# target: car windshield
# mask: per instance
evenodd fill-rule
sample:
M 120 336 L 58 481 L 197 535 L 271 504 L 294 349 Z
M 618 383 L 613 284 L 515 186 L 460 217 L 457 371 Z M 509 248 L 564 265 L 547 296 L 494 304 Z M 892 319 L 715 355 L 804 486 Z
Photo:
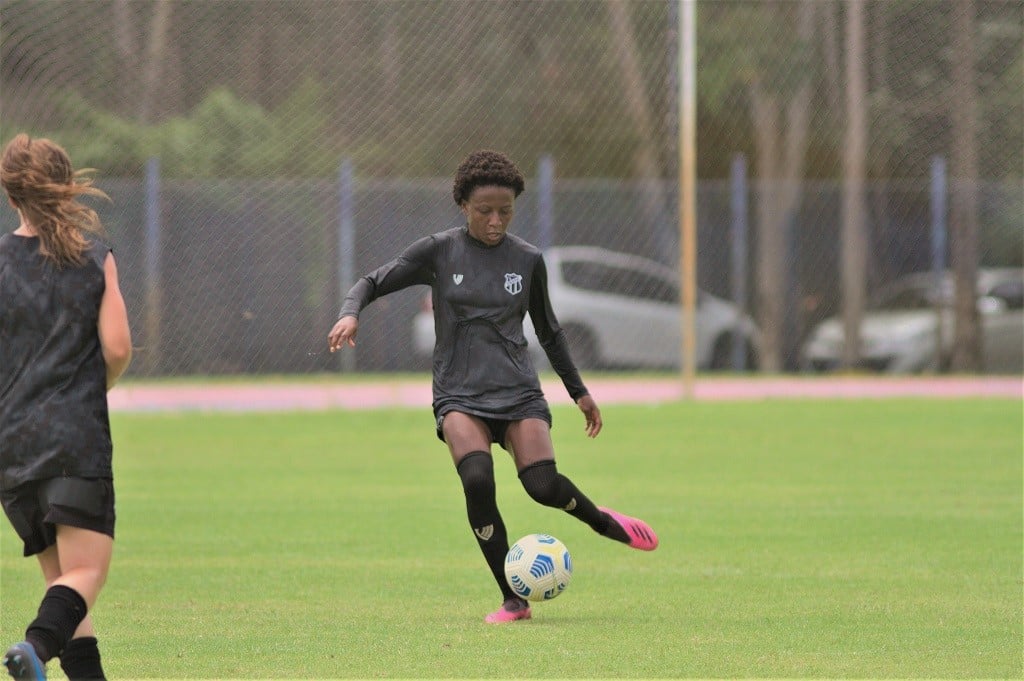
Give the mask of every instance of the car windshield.
M 932 309 L 940 302 L 944 306 L 949 304 L 952 298 L 950 288 L 945 282 L 940 291 L 933 286 L 922 283 L 891 289 L 880 296 L 873 307 L 878 310 L 909 310 Z
M 562 276 L 567 285 L 593 292 L 646 299 L 652 301 L 666 303 L 676 303 L 679 299 L 678 288 L 674 283 L 653 273 L 641 271 L 636 269 L 580 260 L 566 260 L 561 265 Z
M 888 288 L 879 295 L 872 307 L 877 310 L 906 310 L 933 309 L 939 301 L 945 307 L 951 306 L 954 296 L 954 284 L 952 279 L 947 278 L 942 281 L 941 287 L 936 287 L 934 283 L 921 279 Z M 985 295 L 1001 299 L 1009 309 L 1021 309 L 1024 305 L 1024 282 L 1015 276 L 990 282 L 988 290 L 982 291 Z

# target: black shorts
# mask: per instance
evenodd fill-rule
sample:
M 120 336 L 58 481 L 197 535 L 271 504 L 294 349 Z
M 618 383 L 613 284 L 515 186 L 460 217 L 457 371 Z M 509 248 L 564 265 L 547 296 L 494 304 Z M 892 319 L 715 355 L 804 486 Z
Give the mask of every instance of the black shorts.
M 488 429 L 491 436 L 491 442 L 497 444 L 507 451 L 506 442 L 507 430 L 510 424 L 529 418 L 536 418 L 546 421 L 550 427 L 552 423 L 551 413 L 546 404 L 541 404 L 511 418 L 497 418 L 474 413 L 455 406 L 449 408 L 436 416 L 435 424 L 437 438 L 446 443 L 443 432 L 443 421 L 446 414 L 455 411 L 468 414 L 481 420 Z
M 24 544 L 24 556 L 30 556 L 40 553 L 56 543 L 56 525 L 63 525 L 90 530 L 114 537 L 115 515 L 114 487 L 112 479 L 54 478 L 26 483 L 15 488 L 0 492 L 0 499 L 5 513 Z

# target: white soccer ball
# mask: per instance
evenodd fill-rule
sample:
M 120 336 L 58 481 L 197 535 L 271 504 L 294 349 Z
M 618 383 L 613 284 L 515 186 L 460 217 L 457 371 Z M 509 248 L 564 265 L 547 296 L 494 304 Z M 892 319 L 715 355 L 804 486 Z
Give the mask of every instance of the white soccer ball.
M 567 588 L 572 576 L 572 564 L 569 551 L 561 541 L 547 534 L 530 534 L 520 539 L 510 547 L 506 557 L 504 568 L 507 581 L 517 595 L 530 601 L 540 601 L 554 599 Z

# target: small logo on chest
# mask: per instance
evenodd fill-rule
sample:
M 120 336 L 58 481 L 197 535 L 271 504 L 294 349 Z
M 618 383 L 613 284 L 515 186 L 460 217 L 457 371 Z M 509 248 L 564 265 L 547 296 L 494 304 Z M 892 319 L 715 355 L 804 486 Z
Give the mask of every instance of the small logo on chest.
M 522 276 L 514 273 L 506 273 L 505 276 L 504 288 L 510 294 L 515 295 L 521 292 L 523 287 L 522 282 Z
M 456 285 L 460 285 L 462 282 L 464 277 L 463 274 L 453 274 L 452 277 L 455 284 Z

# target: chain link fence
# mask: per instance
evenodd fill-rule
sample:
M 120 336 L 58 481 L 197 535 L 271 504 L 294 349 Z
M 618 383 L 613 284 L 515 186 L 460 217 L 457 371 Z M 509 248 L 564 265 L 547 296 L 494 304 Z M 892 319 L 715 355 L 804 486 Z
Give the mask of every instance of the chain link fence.
M 461 216 L 450 197 L 451 176 L 460 159 L 476 148 L 499 148 L 517 160 L 528 180 L 512 229 L 539 246 L 589 245 L 637 255 L 678 272 L 678 1 L 668 0 L 483 1 L 169 0 L 0 0 L 0 136 L 5 141 L 21 130 L 60 141 L 78 167 L 93 167 L 113 202 L 97 206 L 112 237 L 138 348 L 134 376 L 423 370 L 430 364 L 414 343 L 414 321 L 425 291 L 408 290 L 376 302 L 364 315 L 357 352 L 345 359 L 327 354 L 325 340 L 346 286 L 420 236 L 459 224 Z M 864 255 L 857 276 L 868 295 L 907 273 L 954 264 L 965 242 L 974 266 L 1021 266 L 1024 213 L 1024 4 L 1012 2 L 708 1 L 697 2 L 698 284 L 753 317 L 766 340 L 756 364 L 765 371 L 800 369 L 800 346 L 815 323 L 844 309 L 844 192 L 853 106 L 864 116 L 867 135 L 862 154 Z M 854 51 L 863 69 L 864 96 L 849 98 Z M 973 206 L 965 232 L 957 209 L 965 192 Z M 863 47 L 849 42 L 851 21 L 863 24 Z M 641 340 L 647 329 L 624 326 L 619 333 Z M 14 228 L 16 215 L 3 211 L 0 228 Z M 662 364 L 680 366 L 677 352 Z

